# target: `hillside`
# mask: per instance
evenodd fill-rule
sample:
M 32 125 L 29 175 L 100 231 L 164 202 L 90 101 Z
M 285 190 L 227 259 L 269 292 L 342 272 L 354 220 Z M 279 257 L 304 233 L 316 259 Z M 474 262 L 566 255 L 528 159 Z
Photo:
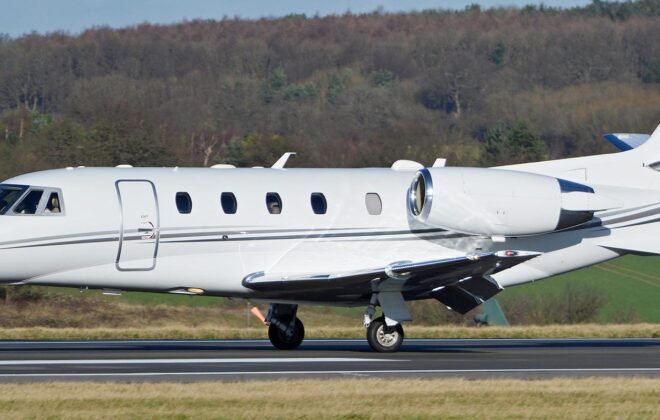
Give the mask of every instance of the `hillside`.
M 384 166 L 404 157 L 430 164 L 437 157 L 446 157 L 452 165 L 490 165 L 527 160 L 602 153 L 614 150 L 599 137 L 604 132 L 649 132 L 658 124 L 660 105 L 660 23 L 660 0 L 616 3 L 597 1 L 586 7 L 565 10 L 531 6 L 521 9 L 472 7 L 460 12 L 438 10 L 410 13 L 308 17 L 299 15 L 252 21 L 235 19 L 192 21 L 171 25 L 141 25 L 124 29 L 92 28 L 77 36 L 60 33 L 0 39 L 0 178 L 43 168 L 85 165 L 154 165 L 203 166 L 223 162 L 245 165 L 269 165 L 285 149 L 299 152 L 293 166 Z
M 660 277 L 658 273 L 660 266 L 660 257 L 627 256 L 588 268 L 521 286 L 507 289 L 498 296 L 507 311 L 516 312 L 508 314 L 515 316 L 522 311 L 539 311 L 544 302 L 556 302 L 555 297 L 567 295 L 567 290 L 577 291 L 581 290 L 597 296 L 601 298 L 601 305 L 594 317 L 594 321 L 615 323 L 632 322 L 660 322 L 660 306 L 658 302 L 660 295 Z M 554 307 L 556 311 L 562 311 L 571 303 L 561 298 L 561 304 Z M 507 306 L 507 301 L 520 304 L 523 299 L 529 303 L 521 307 Z M 548 312 L 552 311 L 552 307 L 544 309 Z
M 317 16 L 293 15 L 276 19 L 246 20 L 234 19 L 189 21 L 171 25 L 144 24 L 122 29 L 92 28 L 78 35 L 56 33 L 13 38 L 0 36 L 0 179 L 31 171 L 69 166 L 96 166 L 128 163 L 137 166 L 205 166 L 224 162 L 242 166 L 269 165 L 286 150 L 299 152 L 289 165 L 320 167 L 388 166 L 397 159 L 413 159 L 428 165 L 437 157 L 447 157 L 449 165 L 485 166 L 534 160 L 613 152 L 613 148 L 599 136 L 604 132 L 651 132 L 660 118 L 660 0 L 609 3 L 596 0 L 587 7 L 561 10 L 543 7 L 481 9 L 475 6 L 459 12 L 436 10 L 412 13 Z M 579 290 L 593 291 L 594 321 L 660 321 L 657 268 L 659 259 L 628 258 L 507 291 L 500 295 L 504 306 L 527 301 L 544 308 L 538 319 L 545 320 Z M 420 307 L 416 310 L 427 317 L 424 322 L 465 322 Z M 178 303 L 175 298 L 127 294 L 126 300 Z M 511 317 L 521 323 L 534 321 L 519 307 Z

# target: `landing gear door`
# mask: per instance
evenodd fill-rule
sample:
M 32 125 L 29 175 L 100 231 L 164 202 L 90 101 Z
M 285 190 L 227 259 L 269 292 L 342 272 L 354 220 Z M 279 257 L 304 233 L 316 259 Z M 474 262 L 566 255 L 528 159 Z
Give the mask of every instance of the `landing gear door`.
M 116 186 L 121 214 L 119 243 L 116 261 L 116 266 L 119 271 L 149 271 L 155 269 L 158 250 L 160 225 L 158 204 L 156 191 L 152 182 L 144 180 L 121 180 L 116 182 Z

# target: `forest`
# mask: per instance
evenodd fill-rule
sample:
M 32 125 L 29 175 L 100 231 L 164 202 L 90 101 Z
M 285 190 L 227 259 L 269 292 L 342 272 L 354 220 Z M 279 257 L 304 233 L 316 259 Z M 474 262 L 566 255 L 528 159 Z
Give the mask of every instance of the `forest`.
M 0 178 L 35 170 L 71 166 L 207 166 L 221 162 L 240 166 L 271 165 L 283 151 L 299 152 L 289 166 L 320 167 L 390 166 L 396 159 L 412 159 L 429 166 L 437 157 L 447 158 L 449 165 L 483 166 L 611 152 L 616 150 L 600 137 L 605 132 L 651 132 L 660 120 L 660 0 L 613 2 L 597 0 L 582 8 L 558 9 L 543 6 L 483 9 L 475 5 L 460 11 L 432 10 L 410 13 L 374 13 L 321 16 L 290 15 L 283 18 L 196 20 L 170 25 L 143 24 L 121 29 L 94 27 L 76 35 L 67 33 L 29 34 L 16 38 L 0 35 Z

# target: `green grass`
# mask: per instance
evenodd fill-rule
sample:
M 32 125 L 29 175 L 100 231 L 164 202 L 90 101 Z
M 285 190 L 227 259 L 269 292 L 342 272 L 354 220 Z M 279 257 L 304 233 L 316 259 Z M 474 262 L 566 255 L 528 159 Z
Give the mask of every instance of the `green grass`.
M 497 296 L 504 301 L 507 297 L 531 295 L 547 296 L 551 294 L 559 294 L 567 287 L 588 287 L 601 292 L 607 297 L 607 303 L 599 313 L 597 321 L 602 323 L 611 322 L 619 322 L 632 315 L 640 321 L 647 322 L 660 322 L 660 257 L 625 256 L 599 265 L 528 284 L 507 289 Z
M 496 297 L 504 301 L 509 297 L 558 295 L 568 287 L 586 287 L 603 293 L 608 301 L 598 315 L 597 321 L 603 323 L 635 321 L 660 323 L 660 257 L 627 256 L 595 266 L 536 282 L 507 289 Z M 199 296 L 188 296 L 151 293 L 125 292 L 120 296 L 107 298 L 119 303 L 134 305 L 154 305 L 158 304 L 172 306 L 217 308 L 227 306 L 236 306 L 235 302 L 222 298 Z M 78 295 L 82 297 L 98 297 L 101 292 L 91 290 L 80 294 L 77 289 L 45 288 L 49 293 Z M 359 317 L 364 309 L 360 308 L 333 308 L 328 310 L 338 315 Z
M 569 285 L 577 287 L 588 287 L 601 292 L 606 296 L 607 302 L 598 315 L 597 321 L 602 323 L 626 321 L 630 319 L 646 322 L 660 322 L 660 257 L 625 256 L 596 266 L 554 277 L 537 282 L 507 289 L 497 297 L 505 300 L 509 296 L 534 294 L 544 296 L 548 294 L 559 294 Z M 161 304 L 202 307 L 224 306 L 229 302 L 225 299 L 206 297 L 177 296 L 160 294 L 127 292 L 118 298 L 120 302 L 131 304 Z M 362 308 L 334 308 L 336 313 L 342 315 L 354 315 L 362 312 Z

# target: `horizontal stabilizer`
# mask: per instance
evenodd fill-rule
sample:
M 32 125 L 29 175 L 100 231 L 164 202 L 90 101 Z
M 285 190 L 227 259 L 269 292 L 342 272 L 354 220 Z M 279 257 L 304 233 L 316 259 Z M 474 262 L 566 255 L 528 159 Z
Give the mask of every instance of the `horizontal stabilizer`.
M 569 192 L 571 193 L 562 194 L 562 209 L 570 211 L 591 211 L 591 212 L 615 209 L 623 207 L 624 203 L 620 200 L 594 193 L 576 192 Z
M 603 247 L 619 251 L 630 252 L 639 254 L 660 255 L 660 245 L 655 237 L 641 240 L 637 239 L 620 240 L 610 241 L 600 245 Z
M 656 223 L 644 223 L 638 225 L 614 229 L 613 234 L 599 238 L 598 245 L 602 247 L 618 251 L 652 255 L 660 255 L 660 241 L 657 240 L 660 236 L 660 224 Z
M 609 133 L 604 135 L 604 138 L 620 150 L 622 151 L 626 151 L 634 149 L 640 146 L 646 142 L 651 136 L 647 134 L 621 133 Z

